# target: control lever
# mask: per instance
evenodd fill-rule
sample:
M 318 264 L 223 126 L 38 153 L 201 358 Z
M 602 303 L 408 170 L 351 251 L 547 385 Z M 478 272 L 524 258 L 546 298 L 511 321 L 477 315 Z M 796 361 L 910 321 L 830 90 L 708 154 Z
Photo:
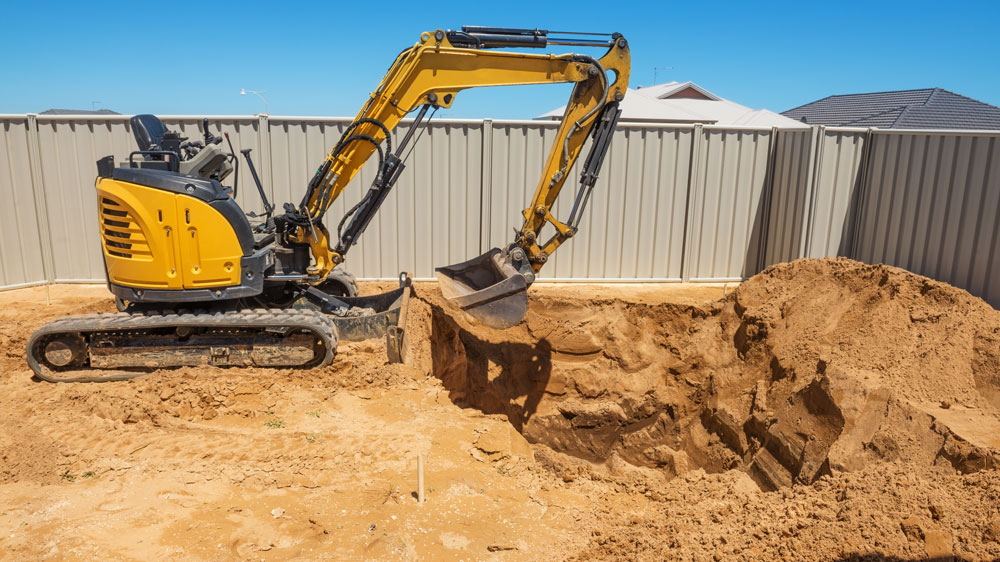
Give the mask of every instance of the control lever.
M 209 130 L 209 118 L 204 118 L 202 122 L 202 127 L 204 131 L 205 143 L 206 146 L 212 144 L 220 144 L 222 141 L 222 137 L 217 137 L 211 134 Z
M 241 149 L 241 152 L 246 160 L 251 173 L 264 206 L 266 216 L 269 220 L 273 212 L 274 208 L 269 202 L 266 195 L 259 177 L 250 156 L 251 148 Z

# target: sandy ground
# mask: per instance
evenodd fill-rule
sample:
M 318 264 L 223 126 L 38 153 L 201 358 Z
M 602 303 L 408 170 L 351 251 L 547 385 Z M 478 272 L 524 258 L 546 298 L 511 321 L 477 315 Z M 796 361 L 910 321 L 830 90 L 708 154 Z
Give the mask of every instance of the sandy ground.
M 196 368 L 162 370 L 137 380 L 99 384 L 51 384 L 32 381 L 22 351 L 30 331 L 59 316 L 114 310 L 103 286 L 68 285 L 0 292 L 0 560 L 344 560 L 348 559 L 493 560 L 664 560 L 997 559 L 1000 549 L 1000 313 L 962 291 L 895 269 L 839 260 L 803 261 L 770 269 L 740 286 L 535 284 L 527 321 L 505 333 L 483 328 L 445 308 L 433 284 L 418 283 L 409 325 L 409 365 L 388 365 L 381 341 L 341 345 L 334 365 L 314 371 Z M 417 505 L 417 455 L 426 463 L 426 502 Z

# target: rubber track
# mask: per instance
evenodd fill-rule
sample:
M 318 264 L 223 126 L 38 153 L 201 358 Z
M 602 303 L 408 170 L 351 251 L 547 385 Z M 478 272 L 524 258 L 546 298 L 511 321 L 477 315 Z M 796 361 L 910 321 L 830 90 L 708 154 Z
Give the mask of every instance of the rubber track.
M 120 313 L 83 315 L 56 320 L 36 330 L 31 336 L 27 344 L 27 361 L 32 370 L 40 379 L 51 382 L 96 382 L 125 380 L 144 376 L 149 372 L 115 371 L 109 375 L 62 378 L 56 374 L 68 372 L 52 370 L 42 364 L 34 354 L 35 343 L 44 336 L 61 333 L 83 334 L 93 332 L 126 331 L 184 327 L 252 329 L 285 328 L 310 331 L 323 342 L 325 349 L 324 356 L 299 368 L 307 368 L 325 366 L 331 363 L 338 343 L 338 335 L 334 323 L 320 312 L 307 309 L 252 309 L 243 311 L 220 312 L 199 311 L 161 312 L 149 311 L 139 314 Z M 85 371 L 89 368 L 83 368 L 73 372 Z

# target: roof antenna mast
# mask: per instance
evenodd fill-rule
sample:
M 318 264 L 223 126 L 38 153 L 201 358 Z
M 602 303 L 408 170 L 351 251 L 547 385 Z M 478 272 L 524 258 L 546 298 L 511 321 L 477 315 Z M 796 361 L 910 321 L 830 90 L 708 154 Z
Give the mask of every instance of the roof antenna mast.
M 657 80 L 657 75 L 658 71 L 663 70 L 671 70 L 675 67 L 669 66 L 656 66 L 653 68 L 654 72 L 654 76 L 653 83 L 650 85 L 655 85 L 659 83 Z

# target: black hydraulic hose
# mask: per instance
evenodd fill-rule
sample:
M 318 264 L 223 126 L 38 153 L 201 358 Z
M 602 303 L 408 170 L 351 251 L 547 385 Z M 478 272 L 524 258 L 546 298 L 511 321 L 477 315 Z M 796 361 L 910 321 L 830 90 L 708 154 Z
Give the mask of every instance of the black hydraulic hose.
M 352 135 L 344 140 L 343 143 L 345 145 L 356 140 L 361 140 L 371 143 L 375 148 L 378 153 L 379 159 L 379 166 L 380 174 L 384 163 L 384 153 L 379 143 L 374 138 L 367 135 Z M 332 185 L 327 185 L 317 201 L 317 208 L 316 219 L 320 219 L 324 215 L 328 198 L 332 191 Z
M 339 243 L 343 238 L 343 229 L 346 222 L 363 206 L 368 203 L 373 192 L 370 189 L 363 198 L 355 205 L 347 211 L 338 224 L 337 231 L 337 237 Z
M 391 153 L 391 141 L 389 129 L 379 120 L 372 118 L 362 118 L 351 123 L 344 132 L 332 152 L 335 157 L 351 139 L 348 135 L 356 128 L 363 124 L 373 124 L 377 126 L 384 132 L 386 142 L 387 152 Z
M 385 199 L 402 172 L 405 160 L 409 157 L 439 107 L 434 104 L 434 110 L 425 122 L 424 117 L 433 104 L 425 104 L 420 106 L 420 110 L 411 127 L 398 145 L 396 153 L 388 155 L 373 185 L 358 204 L 352 207 L 341 220 L 337 229 L 338 244 L 336 251 L 344 255 L 349 247 L 356 243 L 357 239 L 365 230 Z M 413 141 L 405 155 L 403 154 L 411 140 Z M 349 222 L 346 235 L 344 226 Z
M 351 135 L 352 131 L 362 124 L 374 124 L 384 132 L 387 150 L 391 153 L 391 139 L 389 129 L 377 119 L 371 118 L 363 118 L 353 122 L 347 127 L 331 153 L 331 157 L 336 157 L 344 147 L 355 140 L 365 140 L 372 143 L 379 152 L 379 166 L 380 170 L 384 161 L 384 155 L 377 140 L 368 135 Z M 324 184 L 323 179 L 329 171 L 330 166 L 324 166 L 319 172 L 307 191 L 300 205 L 304 215 L 308 213 L 307 208 L 309 200 L 313 198 L 314 191 Z M 325 185 L 317 200 L 317 219 L 325 214 L 325 206 L 330 193 L 331 185 Z

